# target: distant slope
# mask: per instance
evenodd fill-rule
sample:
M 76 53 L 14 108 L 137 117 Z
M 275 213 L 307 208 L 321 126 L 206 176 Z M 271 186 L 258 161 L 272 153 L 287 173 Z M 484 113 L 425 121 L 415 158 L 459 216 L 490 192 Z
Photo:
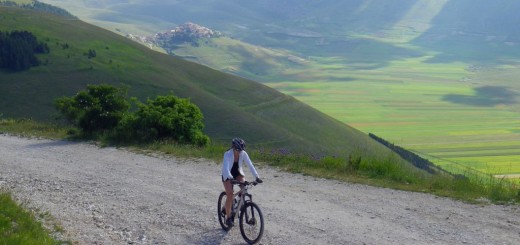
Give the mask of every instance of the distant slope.
M 263 146 L 285 148 L 300 152 L 345 155 L 355 151 L 374 156 L 380 155 L 387 156 L 388 150 L 376 143 L 366 135 L 290 97 L 258 83 L 221 72 L 196 64 L 153 51 L 128 39 L 75 19 L 66 19 L 59 16 L 9 7 L 0 7 L 0 31 L 27 30 L 35 34 L 39 40 L 47 42 L 51 50 L 50 54 L 38 57 L 47 64 L 19 73 L 0 72 L 0 112 L 5 117 L 28 117 L 50 121 L 54 115 L 53 100 L 61 96 L 71 96 L 91 83 L 107 83 L 129 87 L 129 95 L 138 97 L 142 100 L 171 92 L 180 97 L 188 97 L 201 108 L 205 118 L 206 132 L 213 140 L 226 142 L 232 137 L 241 136 L 257 147 Z M 84 54 L 90 49 L 96 50 L 97 56 L 90 59 Z
M 216 30 L 212 30 L 203 26 L 188 22 L 169 30 L 146 36 L 131 34 L 126 35 L 132 39 L 143 44 L 147 47 L 205 65 L 215 69 L 247 78 L 263 82 L 268 81 L 279 81 L 278 79 L 281 75 L 287 78 L 291 77 L 290 71 L 308 69 L 311 61 L 295 55 L 285 50 L 275 49 L 252 45 L 226 36 Z M 297 79 L 295 76 L 291 79 Z
M 0 0 L 0 6 L 20 7 L 22 8 L 29 9 L 42 12 L 50 13 L 58 15 L 69 18 L 77 18 L 71 14 L 67 11 L 62 8 L 58 7 L 35 0 Z
M 490 1 L 486 0 L 394 0 L 346 0 L 342 1 L 330 0 L 310 1 L 288 0 L 245 1 L 237 0 L 210 0 L 188 1 L 135 0 L 79 1 L 41 0 L 65 8 L 86 21 L 124 35 L 129 34 L 151 35 L 186 22 L 193 22 L 224 33 L 230 40 L 222 40 L 197 47 L 184 46 L 178 50 L 177 55 L 222 71 L 228 72 L 257 81 L 273 83 L 283 81 L 339 81 L 328 71 L 342 69 L 367 70 L 390 66 L 393 62 L 423 56 L 428 63 L 447 64 L 459 62 L 485 66 L 506 65 L 520 56 L 520 38 L 519 15 L 515 14 L 520 7 L 520 2 L 505 0 Z M 264 52 L 266 50 L 305 60 L 304 65 Z M 345 71 L 344 78 L 350 74 Z

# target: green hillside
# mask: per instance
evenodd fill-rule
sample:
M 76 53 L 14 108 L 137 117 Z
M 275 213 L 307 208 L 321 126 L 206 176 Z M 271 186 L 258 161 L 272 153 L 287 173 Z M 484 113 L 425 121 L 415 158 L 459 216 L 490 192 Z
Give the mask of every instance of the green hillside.
M 324 153 L 346 155 L 355 150 L 359 150 L 376 155 L 387 151 L 364 134 L 290 97 L 258 83 L 227 74 L 193 63 L 152 51 L 143 46 L 118 35 L 75 19 L 69 19 L 47 14 L 9 7 L 1 7 L 0 31 L 26 30 L 35 34 L 39 40 L 47 43 L 51 50 L 49 54 L 40 55 L 39 59 L 45 64 L 26 71 L 16 73 L 0 71 L 0 112 L 5 117 L 27 117 L 43 120 L 51 120 L 56 113 L 53 106 L 54 99 L 63 96 L 70 96 L 83 89 L 87 84 L 106 83 L 129 87 L 129 96 L 135 96 L 142 100 L 171 92 L 178 96 L 188 98 L 200 107 L 205 117 L 206 133 L 215 141 L 226 141 L 235 136 L 241 136 L 257 147 L 262 146 L 281 147 L 311 153 Z M 95 50 L 98 56 L 90 59 L 85 55 L 90 49 Z
M 227 37 L 220 37 L 200 40 L 196 46 L 186 43 L 178 46 L 175 50 L 171 51 L 171 54 L 224 72 L 234 74 L 257 81 L 276 81 L 282 76 L 286 77 L 291 77 L 290 71 L 301 71 L 309 68 L 311 63 L 307 60 L 285 50 L 266 48 L 245 43 L 238 40 Z M 293 79 L 298 79 L 294 75 Z

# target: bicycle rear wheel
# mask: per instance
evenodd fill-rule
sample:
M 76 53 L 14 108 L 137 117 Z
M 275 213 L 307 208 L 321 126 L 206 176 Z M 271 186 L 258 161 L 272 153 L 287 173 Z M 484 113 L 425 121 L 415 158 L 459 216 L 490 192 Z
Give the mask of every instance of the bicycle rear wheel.
M 228 226 L 226 222 L 226 216 L 225 205 L 227 198 L 227 196 L 225 192 L 222 192 L 219 197 L 218 200 L 217 210 L 218 218 L 220 224 L 223 230 L 228 231 L 232 228 Z
M 260 209 L 256 204 L 252 202 L 247 202 L 244 206 L 240 214 L 239 221 L 240 230 L 243 238 L 247 243 L 252 244 L 259 242 L 262 237 L 264 229 L 264 219 L 262 213 Z

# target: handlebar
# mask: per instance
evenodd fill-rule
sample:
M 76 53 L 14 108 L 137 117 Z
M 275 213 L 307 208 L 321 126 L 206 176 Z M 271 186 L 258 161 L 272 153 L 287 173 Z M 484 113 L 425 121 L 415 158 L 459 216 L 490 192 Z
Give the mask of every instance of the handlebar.
M 255 181 L 251 182 L 246 181 L 242 182 L 241 182 L 237 180 L 231 180 L 231 183 L 234 185 L 240 185 L 244 186 L 251 185 L 256 186 L 258 183 L 259 185 L 259 183 Z

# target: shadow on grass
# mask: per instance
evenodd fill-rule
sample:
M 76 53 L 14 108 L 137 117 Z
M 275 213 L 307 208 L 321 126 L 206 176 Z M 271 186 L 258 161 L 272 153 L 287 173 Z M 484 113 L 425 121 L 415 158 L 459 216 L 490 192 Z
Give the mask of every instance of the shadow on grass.
M 511 90 L 506 87 L 496 86 L 483 86 L 475 89 L 475 95 L 467 95 L 449 94 L 444 96 L 442 100 L 454 103 L 468 105 L 472 106 L 489 107 L 495 106 L 501 104 L 509 105 L 517 103 L 516 97 L 520 94 L 517 92 Z

